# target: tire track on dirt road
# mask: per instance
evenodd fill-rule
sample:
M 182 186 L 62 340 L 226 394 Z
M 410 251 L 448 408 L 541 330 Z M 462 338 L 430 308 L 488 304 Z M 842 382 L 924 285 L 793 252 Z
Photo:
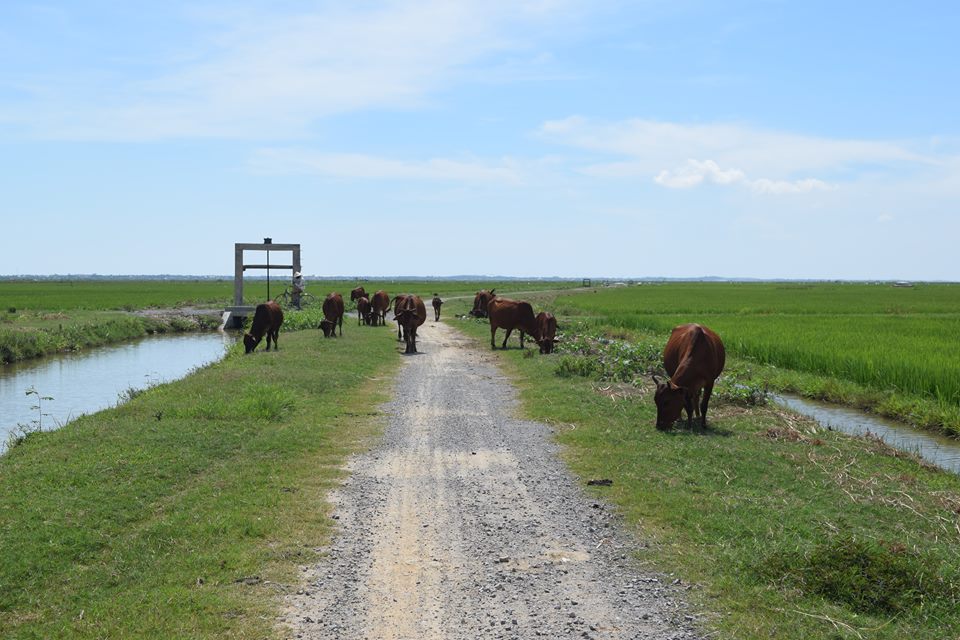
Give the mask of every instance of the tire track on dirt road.
M 641 571 L 629 557 L 631 542 L 606 505 L 585 496 L 560 460 L 548 426 L 515 418 L 516 391 L 494 365 L 495 355 L 475 349 L 472 342 L 447 325 L 432 322 L 421 328 L 418 344 L 421 354 L 407 357 L 395 384 L 395 399 L 384 407 L 390 418 L 381 444 L 350 462 L 351 477 L 333 498 L 341 530 L 319 564 L 305 569 L 302 593 L 285 597 L 286 612 L 281 622 L 290 638 L 414 640 L 497 638 L 511 639 L 571 637 L 676 640 L 696 637 L 676 588 L 665 586 L 659 576 Z

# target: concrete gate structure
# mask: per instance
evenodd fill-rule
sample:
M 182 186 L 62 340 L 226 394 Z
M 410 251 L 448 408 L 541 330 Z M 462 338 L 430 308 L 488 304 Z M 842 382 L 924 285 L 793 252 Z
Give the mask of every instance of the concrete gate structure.
M 226 307 L 223 316 L 223 327 L 241 328 L 246 317 L 253 314 L 256 304 L 244 304 L 243 293 L 243 272 L 248 269 L 267 269 L 268 287 L 269 291 L 270 270 L 278 269 L 291 271 L 291 284 L 293 273 L 301 271 L 301 253 L 300 244 L 274 244 L 271 238 L 264 238 L 264 243 L 235 243 L 234 295 L 233 305 Z M 267 251 L 267 264 L 244 264 L 244 251 Z M 292 259 L 291 264 L 270 265 L 269 256 L 270 251 L 277 251 L 292 252 Z

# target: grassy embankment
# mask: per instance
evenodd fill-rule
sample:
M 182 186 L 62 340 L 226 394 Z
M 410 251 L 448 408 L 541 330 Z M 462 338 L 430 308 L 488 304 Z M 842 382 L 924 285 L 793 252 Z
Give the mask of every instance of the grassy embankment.
M 710 326 L 723 337 L 728 353 L 743 361 L 742 382 L 763 384 L 774 390 L 797 392 L 805 396 L 851 405 L 926 428 L 960 436 L 960 328 L 960 285 L 918 285 L 912 288 L 895 288 L 888 285 L 841 284 L 724 284 L 683 283 L 601 291 L 593 295 L 563 296 L 556 300 L 557 310 L 569 316 L 581 316 L 591 324 L 666 335 L 677 324 L 694 321 Z
M 133 281 L 0 281 L 0 364 L 12 362 L 58 352 L 75 351 L 156 333 L 192 331 L 215 328 L 218 324 L 217 312 L 232 301 L 233 280 Z M 363 285 L 372 292 L 382 288 L 391 293 L 413 292 L 425 297 L 435 292 L 444 297 L 471 295 L 480 288 L 498 287 L 502 291 L 520 291 L 545 288 L 560 289 L 575 286 L 573 282 L 512 281 L 487 283 L 444 281 L 402 281 L 385 279 L 362 281 Z M 151 308 L 175 308 L 190 306 L 213 309 L 212 315 L 184 317 L 175 315 L 155 317 L 131 316 L 130 311 Z M 339 291 L 346 297 L 350 310 L 349 291 L 358 284 L 352 281 L 308 281 L 308 291 L 321 298 L 331 291 Z M 265 300 L 268 294 L 265 281 L 250 280 L 245 283 L 246 300 Z M 270 288 L 271 297 L 283 291 L 284 283 L 273 281 Z
M 5 638 L 260 638 L 272 636 L 280 596 L 288 587 L 296 588 L 299 566 L 312 560 L 332 531 L 324 495 L 341 480 L 344 457 L 368 445 L 380 431 L 376 408 L 400 359 L 392 332 L 387 328 L 347 326 L 342 338 L 324 340 L 316 330 L 280 333 L 281 351 L 244 356 L 239 345 L 227 358 L 180 381 L 147 389 L 122 406 L 80 418 L 58 431 L 32 434 L 0 459 L 0 634 Z
M 588 488 L 617 504 L 637 538 L 637 556 L 653 568 L 670 572 L 692 587 L 689 598 L 704 612 L 702 625 L 722 638 L 753 639 L 865 638 L 930 640 L 960 636 L 960 477 L 921 465 L 877 442 L 816 429 L 813 424 L 774 407 L 750 405 L 757 398 L 732 384 L 734 378 L 722 379 L 710 411 L 712 429 L 703 434 L 680 429 L 665 433 L 656 431 L 651 383 L 640 373 L 657 362 L 667 334 L 618 329 L 597 316 L 591 298 L 604 299 L 605 293 L 587 294 L 579 310 L 590 308 L 593 334 L 567 343 L 561 353 L 545 357 L 518 350 L 515 337 L 500 360 L 519 385 L 526 415 L 556 425 L 569 464 L 583 479 L 610 478 L 614 484 L 607 488 Z M 488 348 L 490 328 L 481 322 L 449 320 Z M 561 297 L 540 306 L 561 310 L 572 307 L 571 298 Z M 665 288 L 680 307 L 684 296 Z M 734 305 L 729 291 L 719 297 Z M 568 317 L 561 324 L 575 326 Z

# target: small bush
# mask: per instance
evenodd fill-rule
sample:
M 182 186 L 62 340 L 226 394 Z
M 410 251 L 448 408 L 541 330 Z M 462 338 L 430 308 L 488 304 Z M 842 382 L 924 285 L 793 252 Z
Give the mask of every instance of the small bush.
M 590 377 L 597 375 L 600 371 L 599 363 L 594 359 L 583 356 L 564 355 L 559 358 L 556 374 L 561 377 L 571 377 L 575 376 Z
M 884 544 L 859 539 L 849 536 L 834 536 L 818 544 L 808 553 L 795 552 L 781 553 L 766 559 L 760 571 L 766 577 L 796 588 L 810 596 L 819 596 L 861 613 L 874 614 L 906 613 L 924 607 L 937 606 L 956 607 L 960 594 L 960 587 L 955 580 L 940 575 L 937 561 L 908 550 L 902 545 Z

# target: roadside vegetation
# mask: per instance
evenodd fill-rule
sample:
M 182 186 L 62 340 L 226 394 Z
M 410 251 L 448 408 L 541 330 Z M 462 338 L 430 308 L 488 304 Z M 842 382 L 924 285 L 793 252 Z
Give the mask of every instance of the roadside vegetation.
M 888 284 L 770 284 L 682 283 L 601 290 L 594 294 L 558 296 L 556 303 L 557 312 L 602 326 L 664 334 L 680 323 L 697 321 L 719 332 L 729 353 L 750 363 L 756 381 L 776 390 L 797 392 L 810 397 L 849 404 L 919 426 L 960 437 L 960 326 L 960 285 L 919 284 L 909 288 L 892 287 Z
M 607 319 L 599 304 L 638 294 L 620 289 L 580 295 L 545 298 L 534 306 L 560 312 L 561 339 L 556 355 L 540 356 L 535 349 L 520 350 L 514 337 L 507 351 L 496 351 L 504 368 L 519 384 L 525 416 L 554 425 L 566 459 L 582 480 L 609 480 L 611 485 L 586 488 L 617 505 L 637 539 L 637 559 L 688 588 L 689 599 L 701 609 L 700 624 L 712 637 L 744 639 L 776 638 L 935 639 L 960 636 L 960 477 L 929 466 L 874 439 L 853 437 L 818 428 L 816 424 L 767 402 L 767 386 L 756 370 L 766 368 L 733 350 L 709 410 L 710 428 L 705 432 L 675 428 L 668 432 L 656 431 L 651 372 L 658 370 L 669 327 L 624 322 L 645 314 L 629 314 L 619 304 Z M 734 300 L 732 292 L 700 299 L 671 285 L 661 288 L 669 325 L 686 304 L 748 305 L 748 298 Z M 483 321 L 451 317 L 447 321 L 476 338 L 479 348 L 489 349 L 489 326 Z M 796 309 L 803 307 L 790 295 L 783 297 Z M 834 289 L 825 300 L 835 300 L 844 292 Z M 692 311 L 685 321 L 701 321 L 700 314 Z M 944 302 L 928 301 L 930 310 Z M 656 313 L 641 319 L 657 321 Z
M 223 360 L 180 381 L 148 388 L 118 407 L 78 419 L 56 431 L 31 434 L 0 458 L 0 629 L 4 638 L 272 638 L 279 598 L 296 585 L 299 567 L 315 559 L 331 533 L 333 522 L 324 511 L 326 493 L 343 479 L 345 457 L 368 445 L 381 432 L 378 405 L 388 399 L 384 393 L 400 359 L 389 329 L 357 328 L 334 340 L 324 340 L 317 331 L 282 331 L 280 350 L 245 356 L 240 344 Z

